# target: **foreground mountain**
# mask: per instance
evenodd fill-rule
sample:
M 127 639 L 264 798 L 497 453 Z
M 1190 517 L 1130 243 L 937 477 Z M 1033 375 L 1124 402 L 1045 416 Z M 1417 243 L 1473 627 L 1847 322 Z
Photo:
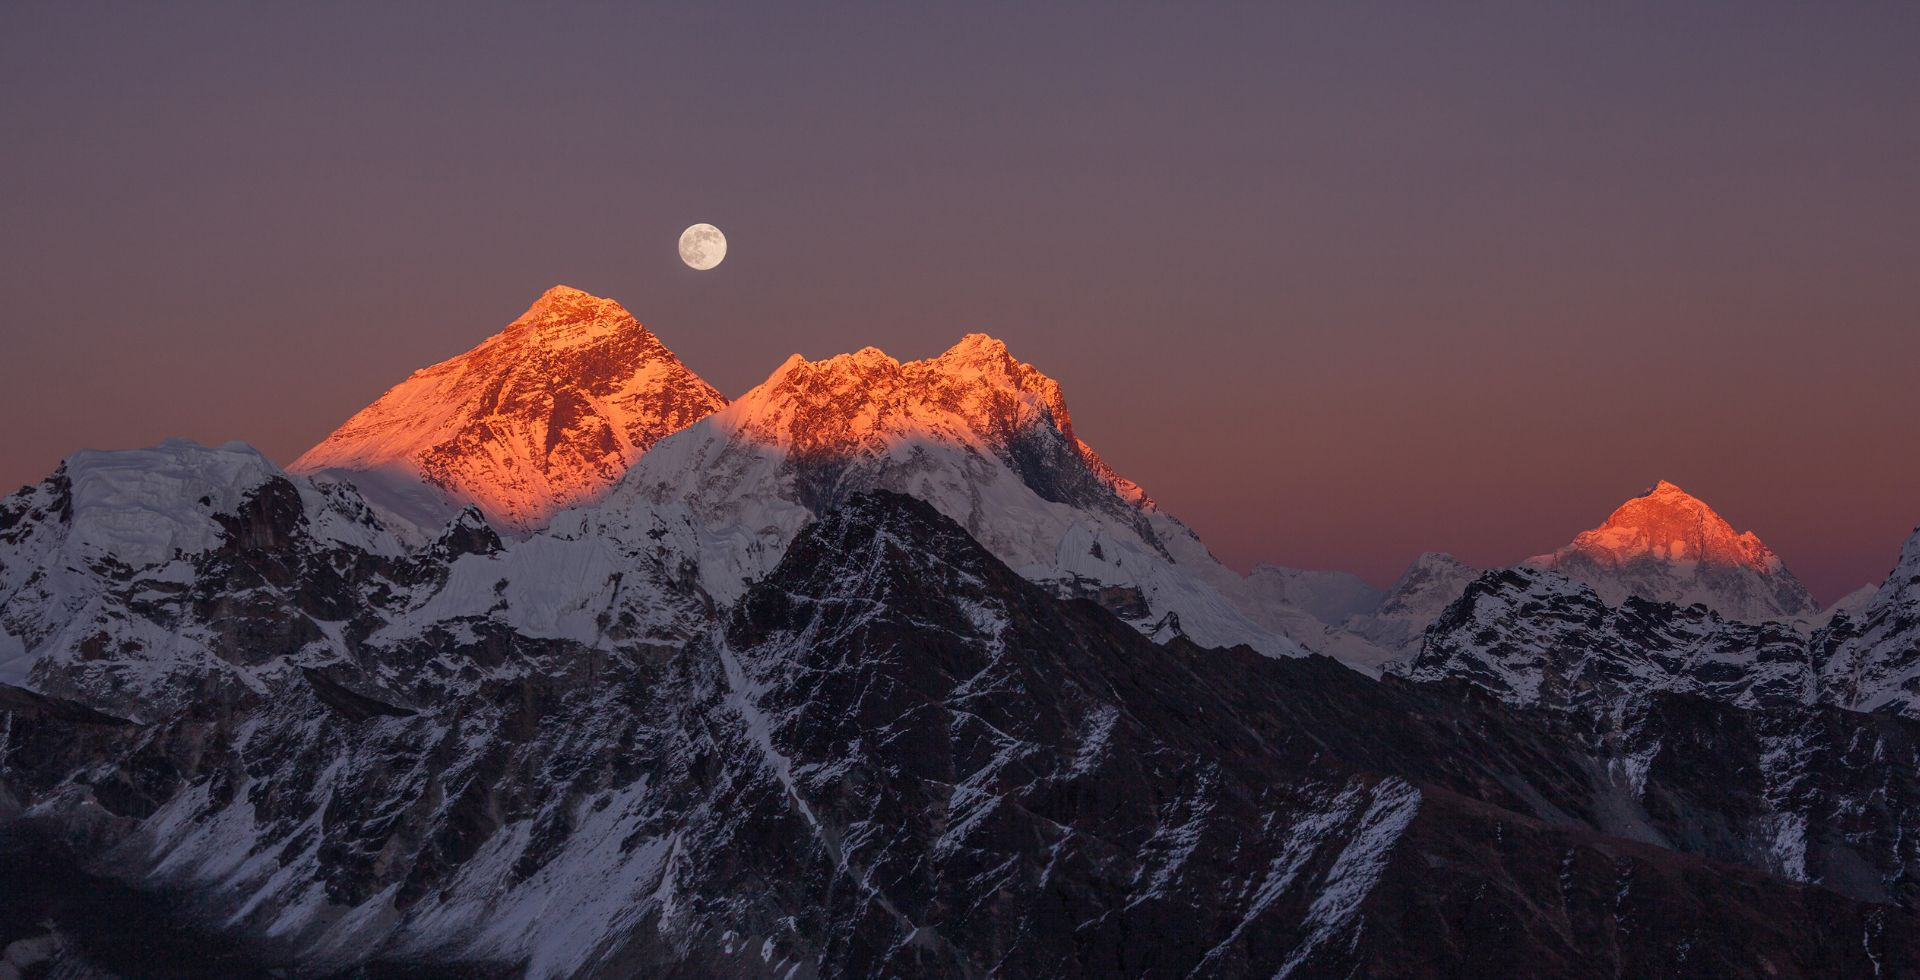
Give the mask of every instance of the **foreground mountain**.
M 265 690 L 304 670 L 363 662 L 372 648 L 388 651 L 471 648 L 492 659 L 513 642 L 582 647 L 602 640 L 676 647 L 711 624 L 714 605 L 688 577 L 676 539 L 664 534 L 623 549 L 603 540 L 572 542 L 540 536 L 508 546 L 473 506 L 461 511 L 421 544 L 392 532 L 349 484 L 289 475 L 243 443 L 209 449 L 180 439 L 149 450 L 75 453 L 50 478 L 0 501 L 0 680 L 84 702 L 130 720 L 160 717 L 204 699 Z M 413 684 L 411 667 L 392 666 L 391 684 Z
M 1808 634 L 1800 624 L 1732 621 L 1700 605 L 1683 606 L 1634 597 L 1612 604 L 1591 587 L 1554 572 L 1524 567 L 1487 573 L 1473 582 L 1424 635 L 1418 653 L 1388 670 L 1417 681 L 1465 680 L 1514 704 L 1584 712 L 1623 702 L 1639 702 L 1662 692 L 1685 693 L 1746 706 L 1779 707 L 1820 703 L 1857 711 L 1892 712 L 1920 718 L 1920 533 L 1907 543 L 1894 569 L 1868 600 L 1836 611 L 1829 622 Z
M 1909 717 L 1920 717 L 1920 530 L 1904 546 L 1895 567 L 1875 593 L 1857 612 L 1841 609 L 1817 638 L 1823 666 L 1821 681 L 1827 701 L 1859 711 L 1895 710 Z
M 1 687 L 0 818 L 60 843 L 37 852 L 40 877 L 159 888 L 259 967 L 525 975 L 1460 975 L 1894 975 L 1920 967 L 1913 896 L 1916 723 L 1822 709 L 1786 716 L 1670 696 L 1627 724 L 1513 710 L 1464 686 L 1373 682 L 1328 661 L 1156 646 L 1091 602 L 1061 600 L 1007 567 L 931 506 L 903 496 L 855 493 L 808 525 L 711 634 L 673 650 L 618 641 L 588 647 L 500 632 L 484 644 L 452 635 L 394 646 L 363 642 L 348 660 L 218 691 L 139 725 L 46 695 Z M 70 910 L 1 904 L 8 943 L 25 940 L 75 970 L 125 957 L 117 937 L 156 934 L 175 919 L 126 921 L 109 933 Z M 261 553 L 289 561 L 301 550 L 283 534 Z M 161 915 L 126 897 L 127 916 Z M 208 947 L 230 973 L 236 954 Z
M 178 439 L 148 450 L 76 453 L 46 480 L 0 501 L 0 680 L 84 700 L 129 717 L 157 716 L 226 689 L 257 689 L 290 659 L 344 657 L 348 637 L 372 628 L 402 598 L 415 574 L 400 544 L 350 489 L 289 477 L 251 448 L 237 442 L 213 450 Z
M 558 510 L 598 500 L 656 441 L 726 405 L 725 398 L 680 362 L 671 351 L 617 303 L 563 285 L 550 288 L 518 319 L 468 352 L 415 373 L 362 410 L 288 467 L 294 474 L 325 474 L 348 481 L 384 512 L 427 528 L 436 528 L 467 503 L 477 505 L 493 525 L 519 532 L 541 527 Z
M 1580 534 L 1573 542 L 1553 553 L 1529 559 L 1528 565 L 1561 573 L 1593 588 L 1604 601 L 1618 606 L 1632 596 L 1684 606 L 1699 603 L 1729 619 L 1746 622 L 1811 621 L 1821 610 L 1808 591 L 1752 532 L 1739 533 L 1707 505 L 1670 482 L 1661 481 L 1645 493 L 1621 505 L 1601 526 Z
M 1476 580 L 1431 626 L 1416 657 L 1391 669 L 1415 681 L 1467 680 L 1514 704 L 1591 712 L 1664 692 L 1688 693 L 1749 707 L 1788 707 L 1814 703 L 1819 670 L 1805 635 L 1782 623 L 1750 624 L 1727 620 L 1700 605 L 1683 607 L 1632 597 L 1617 605 L 1605 601 L 1593 588 L 1553 572 L 1518 567 L 1489 573 Z

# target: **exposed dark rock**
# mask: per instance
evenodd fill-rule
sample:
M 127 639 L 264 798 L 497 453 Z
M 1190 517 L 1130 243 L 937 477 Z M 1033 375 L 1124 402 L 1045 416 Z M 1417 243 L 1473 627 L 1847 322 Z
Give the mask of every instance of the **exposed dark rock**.
M 529 637 L 493 619 L 455 622 L 397 645 L 357 647 L 359 661 L 265 676 L 263 691 L 224 689 L 140 724 L 0 688 L 0 798 L 54 814 L 86 872 L 166 884 L 170 902 L 312 972 L 636 975 L 1539 975 L 1895 975 L 1920 968 L 1913 888 L 1917 723 L 1822 708 L 1736 705 L 1675 693 L 1584 713 L 1517 707 L 1467 682 L 1374 682 L 1334 662 L 1152 643 L 1091 600 L 1062 600 L 1009 570 L 925 502 L 886 493 L 858 493 L 809 528 L 712 633 L 676 648 Z M 272 548 L 227 557 L 300 588 L 298 529 L 275 520 L 244 532 Z

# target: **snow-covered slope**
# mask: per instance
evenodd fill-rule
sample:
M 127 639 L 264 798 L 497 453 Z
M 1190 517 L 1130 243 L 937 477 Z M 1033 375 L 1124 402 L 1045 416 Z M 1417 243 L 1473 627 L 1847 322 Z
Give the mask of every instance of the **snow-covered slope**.
M 467 502 L 476 504 L 494 525 L 519 532 L 542 526 L 557 510 L 597 500 L 654 442 L 725 405 L 725 399 L 693 372 L 619 304 L 563 285 L 550 288 L 519 318 L 466 353 L 414 373 L 357 414 L 288 467 L 299 474 L 330 474 L 352 482 L 376 507 L 431 532 Z
M 1467 680 L 1518 706 L 1589 710 L 1614 703 L 1639 701 L 1666 692 L 1695 694 L 1747 707 L 1778 707 L 1811 704 L 1815 699 L 1818 672 L 1804 635 L 1786 624 L 1732 622 L 1696 605 L 1684 607 L 1632 597 L 1617 605 L 1605 601 L 1594 589 L 1554 572 L 1521 567 L 1490 572 L 1474 581 L 1431 627 L 1416 658 L 1388 669 L 1416 681 Z
M 8 939 L 51 937 L 59 975 L 93 976 L 91 954 L 170 920 L 127 915 L 141 889 L 259 959 L 201 973 L 514 976 L 1051 976 L 1746 975 L 1781 962 L 1809 975 L 1900 973 L 1920 958 L 1914 915 L 1920 726 L 1901 719 L 1804 710 L 1770 715 L 1705 702 L 1665 703 L 1618 730 L 1435 688 L 1373 683 L 1325 660 L 1155 646 L 1094 606 L 1060 600 L 1010 570 L 922 500 L 860 493 L 800 532 L 779 564 L 705 635 L 666 653 L 626 642 L 543 642 L 509 629 L 480 644 L 443 632 L 403 646 L 362 645 L 345 661 L 270 676 L 257 691 L 221 690 L 137 725 L 61 700 L 0 686 L 0 860 L 32 829 L 59 831 L 32 866 L 60 871 L 63 852 L 113 877 L 96 890 L 117 900 L 109 929 L 77 930 L 71 900 L 42 910 L 20 900 L 32 883 L 5 878 Z M 433 550 L 473 557 L 498 541 L 464 516 Z M 262 552 L 296 557 L 299 542 L 278 532 Z
M 0 502 L 0 682 L 27 684 L 137 718 L 161 712 L 225 683 L 257 688 L 262 673 L 285 669 L 292 660 L 326 660 L 344 655 L 340 631 L 381 604 L 370 595 L 393 596 L 403 549 L 350 489 L 291 478 L 243 442 L 208 448 L 176 439 L 149 450 L 77 452 L 46 480 Z
M 630 649 L 673 649 L 709 628 L 718 610 L 699 588 L 686 557 L 692 539 L 655 524 L 642 526 L 632 542 L 540 534 L 506 543 L 470 504 L 419 545 L 403 544 L 347 484 L 286 475 L 252 448 L 237 442 L 214 450 L 179 439 L 148 450 L 77 453 L 49 478 L 0 502 L 0 681 L 75 700 L 123 717 L 146 719 L 216 696 L 263 693 L 303 670 L 364 663 L 377 684 L 392 691 L 464 689 L 507 672 L 517 650 L 622 645 Z
M 1059 385 L 989 336 L 972 334 L 938 357 L 903 363 L 872 347 L 817 362 L 793 355 L 762 383 L 722 410 L 655 445 L 604 502 L 554 521 L 552 534 L 573 539 L 604 537 L 628 547 L 645 535 L 691 534 L 701 585 L 716 601 L 728 604 L 778 561 L 791 537 L 812 516 L 862 490 L 880 488 L 918 496 L 959 522 L 998 558 L 1062 595 L 1092 598 L 1156 638 L 1183 635 L 1210 647 L 1245 643 L 1271 654 L 1298 654 L 1300 648 L 1242 612 L 1244 580 L 1218 562 L 1189 529 L 1157 508 L 1138 486 L 1118 476 L 1076 435 Z
M 1243 607 L 1255 621 L 1297 642 L 1311 652 L 1326 655 L 1377 678 L 1389 663 L 1410 658 L 1418 649 L 1424 631 L 1466 587 L 1479 571 L 1443 553 L 1425 553 L 1416 558 L 1395 582 L 1384 592 L 1342 572 L 1308 572 L 1268 565 L 1257 566 L 1247 578 Z
M 1806 589 L 1752 532 L 1739 533 L 1706 504 L 1670 482 L 1661 481 L 1645 493 L 1622 504 L 1601 526 L 1582 533 L 1559 551 L 1529 559 L 1528 565 L 1558 572 L 1592 587 L 1605 601 L 1617 605 L 1632 596 L 1685 606 L 1700 603 L 1728 618 L 1748 622 L 1810 622 L 1821 610 Z
M 0 673 L 12 680 L 140 718 L 221 684 L 259 690 L 265 676 L 388 651 L 458 648 L 494 658 L 507 638 L 595 647 L 614 641 L 671 650 L 705 631 L 718 613 L 778 561 L 792 535 L 815 511 L 865 487 L 893 487 L 918 494 L 965 521 L 991 547 L 1057 593 L 1095 599 L 1161 640 L 1182 635 L 1211 646 L 1247 643 L 1274 655 L 1301 651 L 1240 613 L 1233 600 L 1240 580 L 1076 438 L 1057 385 L 986 337 L 973 336 L 940 358 L 903 365 L 871 350 L 814 365 L 795 358 L 737 406 L 655 446 L 618 494 L 560 515 L 549 528 L 503 543 L 476 504 L 448 514 L 443 524 L 396 534 L 357 493 L 367 474 L 289 476 L 242 444 L 210 450 L 180 441 L 151 450 L 78 454 L 57 474 L 9 501 L 0 532 Z M 291 595 L 301 613 L 292 617 L 266 607 Z M 468 384 L 479 384 L 483 358 L 457 372 Z M 510 360 L 495 382 L 505 386 L 525 365 Z M 379 680 L 406 688 L 405 669 Z M 555 325 L 536 317 L 515 330 Z
M 1825 626 L 1842 616 L 1857 619 L 1872 603 L 1880 591 L 1881 583 L 1870 583 L 1861 586 L 1838 599 L 1819 613 L 1815 620 L 1818 625 Z
M 1374 609 L 1348 618 L 1339 629 L 1345 636 L 1337 639 L 1346 656 L 1328 649 L 1329 655 L 1352 661 L 1363 651 L 1369 658 L 1369 665 L 1378 670 L 1390 662 L 1410 658 L 1418 649 L 1424 632 L 1468 586 L 1480 571 L 1446 553 L 1429 552 L 1419 555 L 1385 593 Z
M 1863 711 L 1889 710 L 1920 718 L 1920 529 L 1905 543 L 1895 567 L 1865 606 L 1856 612 L 1840 611 L 1815 641 L 1827 655 L 1822 672 L 1823 700 L 1843 707 Z

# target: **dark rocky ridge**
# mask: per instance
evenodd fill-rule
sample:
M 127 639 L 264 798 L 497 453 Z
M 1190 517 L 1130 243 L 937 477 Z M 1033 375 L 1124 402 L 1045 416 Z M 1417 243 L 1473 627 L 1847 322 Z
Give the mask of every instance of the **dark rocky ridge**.
M 1688 693 L 1749 707 L 1789 708 L 1818 704 L 1920 717 L 1920 536 L 1916 533 L 1882 587 L 1859 609 L 1841 612 L 1817 630 L 1775 622 L 1751 624 L 1729 620 L 1699 604 L 1686 607 L 1634 597 L 1612 604 L 1591 588 L 1554 572 L 1523 567 L 1492 571 L 1479 576 L 1429 627 L 1415 656 L 1390 666 L 1388 671 L 1417 680 L 1461 679 L 1483 687 L 1513 704 L 1583 712 L 1660 693 Z
M 809 528 L 713 635 L 673 650 L 613 639 L 599 649 L 497 631 L 483 644 L 442 632 L 256 692 L 225 686 L 143 725 L 42 696 L 1 692 L 0 819 L 29 807 L 51 817 L 88 870 L 165 886 L 260 962 L 300 961 L 313 969 L 493 967 L 543 975 L 967 974 L 1622 975 L 1891 975 L 1920 968 L 1910 878 L 1916 764 L 1914 723 L 1829 709 L 1745 709 L 1679 694 L 1592 715 L 1517 709 L 1462 683 L 1375 683 L 1322 658 L 1280 662 L 1241 651 L 1156 646 L 1090 602 L 1058 600 L 1004 567 L 925 503 L 885 493 L 857 495 Z M 298 546 L 269 522 L 235 537 L 237 568 L 273 577 Z M 1804 859 L 1776 853 L 1783 825 L 1803 826 Z M 534 934 L 500 925 L 537 906 Z

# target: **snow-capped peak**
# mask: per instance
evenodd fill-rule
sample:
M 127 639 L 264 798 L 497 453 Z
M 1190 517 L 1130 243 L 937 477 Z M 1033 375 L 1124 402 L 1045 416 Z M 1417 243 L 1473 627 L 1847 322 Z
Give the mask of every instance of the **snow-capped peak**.
M 736 437 L 795 453 L 885 453 L 915 442 L 959 443 L 1003 454 L 1020 435 L 1042 425 L 1057 431 L 1099 480 L 1134 507 L 1153 506 L 1138 486 L 1114 473 L 1076 433 L 1059 384 L 1040 370 L 1011 356 L 1005 343 L 984 333 L 970 333 L 938 357 L 902 362 L 874 346 L 816 361 L 794 353 L 762 383 L 737 399 L 715 420 Z
M 1701 603 L 1727 617 L 1748 622 L 1800 620 L 1818 614 L 1818 604 L 1778 558 L 1754 533 L 1738 531 L 1703 501 L 1663 479 L 1648 490 L 1620 505 L 1601 526 L 1581 533 L 1570 544 L 1554 552 L 1529 559 L 1527 565 L 1559 571 L 1594 588 L 1607 602 L 1618 603 L 1631 595 L 1683 605 Z
M 1235 603 L 1243 581 L 1213 558 L 1190 530 L 1156 509 L 1139 487 L 1115 474 L 1075 433 L 1059 384 L 985 334 L 970 334 L 938 357 L 902 362 L 873 347 L 820 360 L 792 355 L 759 386 L 645 454 L 609 500 L 555 526 L 565 534 L 604 528 L 627 542 L 665 527 L 687 529 L 705 591 L 719 602 L 731 602 L 776 563 L 801 525 L 863 490 L 882 489 L 919 497 L 962 525 L 991 553 L 1021 574 L 1065 594 L 1097 599 L 1137 625 L 1177 621 L 1187 637 L 1206 646 L 1245 643 L 1272 653 L 1297 653 L 1300 648 L 1252 621 Z
M 725 405 L 725 398 L 690 370 L 618 302 L 558 284 L 542 294 L 518 319 L 468 352 L 413 373 L 295 461 L 289 469 L 303 474 L 329 471 L 355 484 L 374 505 L 431 535 L 463 504 L 476 504 L 496 526 L 523 531 L 543 525 L 557 510 L 598 499 L 653 443 Z
M 624 332 L 639 332 L 651 337 L 629 312 L 617 302 L 562 284 L 557 284 L 544 292 L 523 315 L 508 326 L 508 331 L 534 335 L 547 346 L 569 346 Z
M 1618 565 L 1647 557 L 1673 562 L 1688 561 L 1720 565 L 1742 565 L 1761 573 L 1775 573 L 1783 567 L 1780 559 L 1751 532 L 1738 532 L 1707 504 L 1671 482 L 1660 480 L 1651 489 L 1619 506 L 1600 527 L 1584 532 L 1569 547 Z

